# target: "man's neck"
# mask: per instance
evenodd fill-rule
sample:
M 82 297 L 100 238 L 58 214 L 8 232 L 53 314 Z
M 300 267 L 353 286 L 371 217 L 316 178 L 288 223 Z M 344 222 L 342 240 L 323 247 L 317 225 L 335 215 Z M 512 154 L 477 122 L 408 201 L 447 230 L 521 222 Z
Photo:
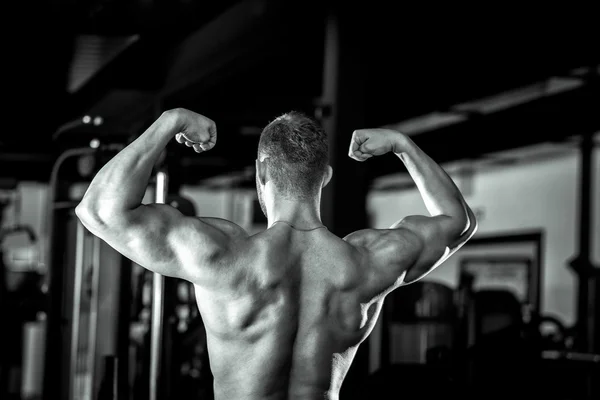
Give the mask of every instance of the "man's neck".
M 288 199 L 276 199 L 267 205 L 268 225 L 270 227 L 277 222 L 284 222 L 298 229 L 311 229 L 323 225 L 320 217 L 319 204 L 317 199 L 304 200 Z

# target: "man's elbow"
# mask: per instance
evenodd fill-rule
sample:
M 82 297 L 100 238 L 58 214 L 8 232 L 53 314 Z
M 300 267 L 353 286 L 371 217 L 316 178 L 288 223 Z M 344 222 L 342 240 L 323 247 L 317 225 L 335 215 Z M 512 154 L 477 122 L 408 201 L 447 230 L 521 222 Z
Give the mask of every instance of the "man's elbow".
M 477 232 L 478 228 L 478 221 L 474 214 L 470 220 L 472 227 L 471 236 Z
M 465 204 L 465 215 L 464 220 L 462 226 L 462 230 L 459 236 L 462 240 L 466 241 L 470 239 L 476 232 L 478 228 L 478 222 L 476 217 L 470 208 Z
M 471 209 L 464 203 L 464 212 L 451 218 L 452 223 L 448 227 L 447 233 L 451 249 L 452 247 L 461 246 L 469 240 L 475 233 L 477 231 L 478 225 L 477 219 Z
M 78 219 L 83 223 L 88 223 L 95 219 L 95 214 L 91 208 L 86 204 L 84 202 L 80 202 L 75 208 L 75 213 Z
M 75 213 L 78 219 L 86 226 L 95 226 L 99 227 L 105 225 L 105 218 L 102 218 L 103 212 L 99 208 L 94 206 L 83 200 L 75 208 Z

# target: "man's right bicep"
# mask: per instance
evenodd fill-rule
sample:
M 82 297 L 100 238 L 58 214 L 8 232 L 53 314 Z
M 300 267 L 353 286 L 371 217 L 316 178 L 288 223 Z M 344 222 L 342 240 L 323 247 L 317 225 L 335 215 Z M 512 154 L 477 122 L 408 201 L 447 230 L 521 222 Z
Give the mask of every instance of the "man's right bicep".
M 403 228 L 397 229 L 368 229 L 356 232 L 345 238 L 350 244 L 356 247 L 361 255 L 360 260 L 364 273 L 364 278 L 363 290 L 365 297 L 371 299 L 378 296 L 385 295 L 402 284 L 407 273 L 421 254 L 423 243 L 415 234 Z
M 421 251 L 414 263 L 408 271 L 404 279 L 404 283 L 411 283 L 424 277 L 440 265 L 466 242 L 466 240 L 461 240 L 460 232 L 453 219 L 445 215 L 433 216 L 411 215 L 403 219 L 392 226 L 392 229 L 402 229 L 410 231 L 418 237 L 422 243 Z

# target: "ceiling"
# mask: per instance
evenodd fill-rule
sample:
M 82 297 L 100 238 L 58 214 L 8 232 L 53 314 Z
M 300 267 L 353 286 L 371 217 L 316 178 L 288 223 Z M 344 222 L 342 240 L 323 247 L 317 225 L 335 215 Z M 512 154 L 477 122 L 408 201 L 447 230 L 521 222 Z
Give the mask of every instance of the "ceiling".
M 313 113 L 322 95 L 325 27 L 328 8 L 337 2 L 253 0 L 238 1 L 148 0 L 67 0 L 48 2 L 20 2 L 10 14 L 17 26 L 5 51 L 9 72 L 5 72 L 6 120 L 0 139 L 0 179 L 47 181 L 57 155 L 69 148 L 88 145 L 94 137 L 105 143 L 126 143 L 141 133 L 163 109 L 185 106 L 213 118 L 219 127 L 219 143 L 211 152 L 202 155 L 176 150 L 177 170 L 184 182 L 195 183 L 219 175 L 248 170 L 253 164 L 259 129 L 280 113 L 294 109 Z M 475 9 L 470 7 L 406 6 L 390 2 L 359 2 L 337 6 L 340 17 L 349 27 L 350 47 L 361 70 L 365 126 L 417 127 L 411 135 L 438 162 L 485 157 L 489 153 L 550 141 L 561 141 L 574 135 L 600 130 L 599 95 L 600 35 L 592 22 L 593 12 L 580 7 L 553 9 L 548 6 Z M 373 177 L 398 172 L 393 160 L 383 158 L 368 164 Z M 93 124 L 97 115 L 103 123 Z

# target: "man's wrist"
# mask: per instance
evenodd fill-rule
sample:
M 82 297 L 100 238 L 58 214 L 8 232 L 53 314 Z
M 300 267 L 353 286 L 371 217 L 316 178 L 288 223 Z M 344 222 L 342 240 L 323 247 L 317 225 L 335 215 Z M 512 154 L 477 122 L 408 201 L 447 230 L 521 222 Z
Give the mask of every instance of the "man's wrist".
M 182 131 L 181 126 L 181 111 L 178 109 L 171 109 L 163 112 L 159 118 L 161 126 L 165 131 L 169 132 L 170 135 L 174 136 L 178 133 Z
M 393 135 L 392 144 L 392 152 L 398 155 L 399 155 L 405 152 L 408 146 L 409 141 L 405 134 L 402 133 L 398 131 L 395 131 L 395 135 Z

